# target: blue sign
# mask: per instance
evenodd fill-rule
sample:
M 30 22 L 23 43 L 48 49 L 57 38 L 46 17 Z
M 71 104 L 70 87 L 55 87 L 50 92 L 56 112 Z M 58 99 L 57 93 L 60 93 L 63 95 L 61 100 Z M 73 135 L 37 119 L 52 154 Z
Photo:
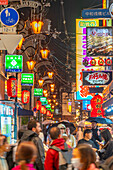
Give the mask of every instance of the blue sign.
M 109 12 L 109 9 L 85 9 L 83 10 L 82 11 L 82 17 L 85 18 L 89 18 L 87 19 L 94 18 L 111 18 L 111 16 Z
M 87 105 L 90 104 L 90 100 L 83 100 L 82 103 L 82 108 L 83 110 L 87 110 Z
M 11 7 L 7 8 L 6 8 L 1 11 L 0 19 L 2 24 L 6 26 L 14 26 L 18 23 L 19 19 L 19 15 L 17 11 L 13 8 L 9 8 Z

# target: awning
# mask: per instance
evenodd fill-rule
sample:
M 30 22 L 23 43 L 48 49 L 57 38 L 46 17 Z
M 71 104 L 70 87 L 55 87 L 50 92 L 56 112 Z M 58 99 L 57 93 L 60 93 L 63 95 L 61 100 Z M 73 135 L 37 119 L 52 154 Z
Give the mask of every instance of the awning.
M 111 98 L 102 104 L 103 109 L 111 105 L 113 105 L 113 97 Z
M 18 116 L 33 116 L 33 111 L 24 109 L 18 108 Z

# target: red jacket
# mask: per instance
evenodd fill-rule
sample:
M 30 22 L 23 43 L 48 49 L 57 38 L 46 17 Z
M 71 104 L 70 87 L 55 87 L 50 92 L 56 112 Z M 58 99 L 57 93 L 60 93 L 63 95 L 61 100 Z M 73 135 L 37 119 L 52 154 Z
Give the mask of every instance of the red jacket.
M 52 150 L 54 149 L 49 149 L 47 152 L 47 153 L 44 165 L 45 169 L 46 170 L 54 170 L 53 167 L 57 170 L 59 170 L 59 155 L 58 151 Z M 55 146 L 63 150 L 64 148 L 64 144 L 65 142 L 63 138 L 59 138 L 61 139 L 55 139 L 50 146 L 54 145 Z

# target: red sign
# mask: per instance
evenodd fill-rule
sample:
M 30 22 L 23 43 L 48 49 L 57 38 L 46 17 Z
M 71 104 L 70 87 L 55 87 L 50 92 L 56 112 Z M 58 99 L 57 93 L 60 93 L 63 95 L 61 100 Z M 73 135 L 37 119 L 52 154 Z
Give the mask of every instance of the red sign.
M 47 111 L 45 107 L 43 106 L 41 106 L 40 113 L 45 114 L 46 114 L 46 110 Z
M 95 66 L 96 65 L 96 61 L 97 60 L 93 59 L 90 61 L 91 66 Z
M 17 97 L 17 79 L 13 77 L 12 77 L 8 79 L 7 82 L 7 95 L 10 97 Z
M 107 59 L 105 62 L 105 64 L 109 66 L 112 65 L 112 60 L 111 59 Z
M 8 0 L 0 0 L 0 5 L 8 5 Z
M 104 60 L 103 59 L 99 59 L 98 62 L 99 65 L 102 66 L 104 65 Z
M 27 90 L 23 90 L 22 93 L 22 103 L 25 104 L 29 103 L 30 96 L 30 92 Z
M 37 110 L 41 110 L 41 101 L 37 101 L 36 104 L 36 108 Z
M 94 96 L 91 100 L 91 117 L 103 116 L 104 114 L 104 110 L 102 108 L 103 98 L 99 95 Z

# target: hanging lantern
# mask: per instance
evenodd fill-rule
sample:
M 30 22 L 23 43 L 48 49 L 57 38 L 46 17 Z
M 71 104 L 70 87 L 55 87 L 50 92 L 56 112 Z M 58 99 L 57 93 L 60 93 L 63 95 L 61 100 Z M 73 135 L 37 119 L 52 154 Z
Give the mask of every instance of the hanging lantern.
M 55 103 L 56 101 L 54 98 L 53 102 Z
M 48 109 L 46 114 L 48 114 L 46 115 L 50 117 L 51 115 L 51 113 Z
M 49 50 L 45 48 L 45 49 L 40 50 L 41 55 L 43 59 L 47 59 L 48 55 L 50 51 Z
M 51 79 L 53 77 L 54 73 L 52 72 L 47 72 L 49 78 Z
M 38 82 L 38 83 L 41 88 L 44 82 L 44 80 L 43 79 L 39 79 Z
M 49 89 L 52 91 L 50 92 L 54 92 L 54 88 Z
M 31 24 L 33 31 L 35 34 L 40 34 L 42 27 L 44 24 L 42 21 L 33 21 Z
M 17 47 L 15 48 L 18 50 L 20 50 L 22 46 L 22 45 L 25 40 L 26 39 L 22 38 L 19 43 Z
M 96 61 L 97 60 L 93 59 L 90 61 L 91 66 L 95 66 L 96 65 Z
M 52 105 L 51 108 L 54 109 L 54 105 Z
M 25 104 L 29 103 L 30 96 L 30 92 L 27 90 L 23 90 L 22 93 L 22 103 Z
M 55 103 L 57 107 L 58 103 L 58 102 Z
M 45 88 L 43 91 L 43 94 L 46 94 L 47 92 L 47 90 Z
M 36 108 L 37 110 L 41 110 L 41 101 L 37 101 L 36 104 Z
M 45 93 L 44 96 L 47 97 L 48 97 L 48 93 Z
M 108 58 L 105 62 L 105 64 L 109 66 L 112 65 L 112 60 Z
M 53 88 L 55 87 L 55 84 L 50 84 L 50 87 Z
M 98 61 L 98 65 L 103 66 L 104 64 L 104 60 L 103 59 L 99 59 Z
M 48 103 L 51 103 L 51 99 L 48 99 Z
M 53 114 L 51 114 L 51 118 L 53 118 Z
M 45 114 L 46 114 L 46 110 L 47 111 L 45 107 L 43 106 L 41 106 L 41 108 L 40 113 Z
M 36 61 L 35 61 L 31 59 L 26 62 L 29 70 L 32 71 L 33 70 L 36 63 Z
M 54 100 L 56 97 L 56 95 L 53 95 Z
M 7 81 L 7 95 L 10 97 L 17 97 L 17 79 L 14 77 L 10 77 Z

